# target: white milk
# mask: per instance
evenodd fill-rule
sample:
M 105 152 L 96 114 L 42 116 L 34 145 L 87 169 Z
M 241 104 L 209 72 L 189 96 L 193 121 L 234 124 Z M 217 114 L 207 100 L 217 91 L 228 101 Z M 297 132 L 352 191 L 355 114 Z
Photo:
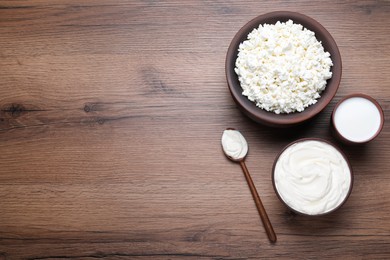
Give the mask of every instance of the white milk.
M 340 104 L 335 112 L 334 117 L 334 124 L 340 134 L 345 138 L 351 141 L 356 142 L 363 142 L 367 141 L 373 137 L 377 132 L 380 128 L 381 124 L 381 117 L 380 112 L 373 102 L 365 98 L 361 97 L 352 97 L 345 100 Z

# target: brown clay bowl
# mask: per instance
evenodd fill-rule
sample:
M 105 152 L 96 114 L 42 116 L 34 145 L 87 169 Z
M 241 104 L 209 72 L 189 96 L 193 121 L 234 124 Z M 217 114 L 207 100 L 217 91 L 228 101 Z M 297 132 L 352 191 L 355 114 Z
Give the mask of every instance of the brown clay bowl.
M 328 31 L 319 23 L 313 19 L 300 13 L 284 11 L 278 11 L 261 15 L 250 21 L 239 30 L 232 40 L 227 53 L 225 65 L 225 69 L 228 86 L 233 99 L 240 110 L 250 118 L 257 122 L 268 126 L 277 127 L 288 127 L 300 124 L 310 119 L 322 111 L 330 102 L 335 95 L 340 84 L 342 71 L 342 64 L 339 50 L 335 41 Z M 327 81 L 327 87 L 322 93 L 316 104 L 307 107 L 304 111 L 287 114 L 276 114 L 262 109 L 258 107 L 245 96 L 242 95 L 242 89 L 237 75 L 234 70 L 238 52 L 239 44 L 247 39 L 247 35 L 261 24 L 273 24 L 278 21 L 286 23 L 289 19 L 314 32 L 317 40 L 321 41 L 325 51 L 330 53 L 333 64 L 331 68 L 332 74 L 332 78 Z
M 319 138 L 303 138 L 292 142 L 283 148 L 279 154 L 277 155 L 273 165 L 272 172 L 272 182 L 274 190 L 278 198 L 287 208 L 296 213 L 300 215 L 313 217 L 314 216 L 321 216 L 329 214 L 335 211 L 345 204 L 349 197 L 352 191 L 354 179 L 353 171 L 350 163 L 348 159 L 345 154 L 341 151 L 342 150 L 330 142 L 326 140 Z M 345 160 L 350 172 L 350 185 L 347 193 L 344 199 L 335 207 L 327 212 L 315 214 L 309 214 L 295 209 L 288 204 L 279 193 L 277 186 L 275 182 L 275 169 L 279 159 L 284 152 L 290 147 L 295 144 L 306 141 L 317 141 L 322 142 L 331 146 L 337 150 Z

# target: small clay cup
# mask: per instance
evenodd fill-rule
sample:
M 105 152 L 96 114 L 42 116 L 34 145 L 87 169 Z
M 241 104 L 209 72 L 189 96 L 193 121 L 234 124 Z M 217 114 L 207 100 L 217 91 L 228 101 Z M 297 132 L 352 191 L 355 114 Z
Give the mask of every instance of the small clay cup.
M 339 101 L 336 105 L 332 113 L 331 118 L 331 132 L 335 138 L 342 142 L 342 143 L 350 145 L 354 145 L 365 144 L 375 139 L 380 133 L 383 127 L 384 123 L 384 113 L 382 108 L 378 102 L 373 98 L 365 94 L 359 93 L 355 93 L 346 96 Z M 341 134 L 339 130 L 337 128 L 335 122 L 335 114 L 337 110 L 343 102 L 347 100 L 347 99 L 354 98 L 354 97 L 358 97 L 366 99 L 372 102 L 378 110 L 380 117 L 380 125 L 377 131 L 368 139 L 361 141 L 357 141 L 351 140 Z

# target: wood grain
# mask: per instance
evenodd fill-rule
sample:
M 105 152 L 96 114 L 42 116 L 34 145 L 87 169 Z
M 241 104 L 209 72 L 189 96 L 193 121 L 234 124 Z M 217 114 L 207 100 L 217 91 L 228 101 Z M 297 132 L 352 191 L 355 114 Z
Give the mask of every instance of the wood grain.
M 257 259 L 261 258 L 300 259 L 385 259 L 390 257 L 390 133 L 388 124 L 390 109 L 390 61 L 390 1 L 259 1 L 63 1 L 38 0 L 34 1 L 0 1 L 0 259 Z M 237 110 L 227 88 L 224 72 L 224 60 L 229 43 L 240 27 L 257 15 L 276 10 L 299 11 L 319 21 L 334 37 L 340 49 L 343 62 L 343 75 L 339 91 L 328 108 L 307 124 L 288 130 L 271 129 L 257 124 L 246 118 Z M 337 143 L 329 133 L 330 112 L 340 98 L 356 91 L 375 97 L 383 107 L 387 121 L 379 138 L 365 146 L 353 147 L 338 144 L 350 159 L 355 175 L 353 192 L 347 203 L 334 214 L 317 218 L 309 218 L 292 214 L 278 200 L 271 185 L 271 172 L 273 161 L 280 149 L 295 139 L 303 137 L 321 137 Z M 271 244 L 266 236 L 240 167 L 224 157 L 220 144 L 221 132 L 228 127 L 238 128 L 245 136 L 251 148 L 246 163 L 278 238 L 277 244 Z

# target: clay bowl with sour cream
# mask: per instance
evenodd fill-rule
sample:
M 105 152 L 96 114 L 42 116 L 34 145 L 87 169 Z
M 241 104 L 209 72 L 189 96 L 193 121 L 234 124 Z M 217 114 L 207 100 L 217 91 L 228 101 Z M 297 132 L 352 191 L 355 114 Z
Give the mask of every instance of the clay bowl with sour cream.
M 319 23 L 313 19 L 300 13 L 284 11 L 278 11 L 261 15 L 250 21 L 241 28 L 234 37 L 231 42 L 226 55 L 225 68 L 227 82 L 231 95 L 237 106 L 245 115 L 257 122 L 267 126 L 283 128 L 298 125 L 312 118 L 322 111 L 330 102 L 336 94 L 340 83 L 342 71 L 342 64 L 339 50 L 335 41 L 328 31 Z M 326 80 L 326 88 L 320 93 L 320 97 L 315 104 L 310 105 L 300 112 L 282 113 L 277 113 L 260 108 L 253 102 L 248 99 L 248 97 L 243 95 L 243 90 L 238 76 L 235 71 L 236 65 L 236 61 L 238 57 L 240 44 L 247 40 L 248 34 L 260 25 L 269 24 L 276 24 L 278 21 L 284 23 L 291 19 L 296 24 L 300 24 L 305 28 L 315 33 L 315 38 L 322 44 L 324 51 L 329 53 L 333 64 L 330 69 L 332 74 L 331 78 Z
M 322 216 L 333 212 L 340 208 L 347 200 L 351 193 L 353 185 L 353 174 L 351 166 L 345 154 L 336 146 L 325 140 L 317 138 L 303 138 L 295 141 L 287 145 L 277 156 L 274 163 L 272 173 L 272 181 L 275 192 L 282 203 L 291 210 L 301 215 L 310 216 Z

